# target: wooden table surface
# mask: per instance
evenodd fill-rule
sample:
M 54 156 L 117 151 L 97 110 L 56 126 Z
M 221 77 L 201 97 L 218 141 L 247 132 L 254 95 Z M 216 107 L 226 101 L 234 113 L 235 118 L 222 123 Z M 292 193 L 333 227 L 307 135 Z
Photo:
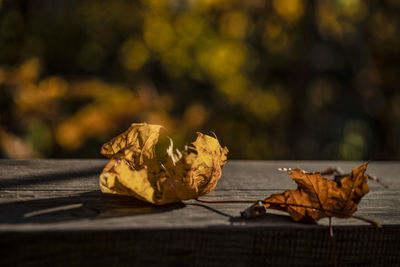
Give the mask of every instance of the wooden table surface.
M 0 266 L 64 266 L 79 265 L 92 266 L 96 265 L 125 266 L 141 265 L 196 266 L 288 266 L 400 266 L 400 162 L 370 162 L 367 172 L 381 178 L 390 188 L 386 188 L 373 181 L 369 181 L 370 191 L 361 201 L 357 215 L 380 221 L 384 227 L 378 229 L 357 219 L 333 219 L 334 240 L 330 239 L 327 219 L 323 219 L 317 224 L 294 223 L 285 213 L 274 212 L 258 219 L 241 219 L 239 213 L 251 204 L 203 204 L 193 200 L 164 206 L 155 206 L 141 202 L 130 197 L 103 194 L 99 191 L 98 177 L 107 160 L 0 160 Z M 223 175 L 215 190 L 202 199 L 209 200 L 261 200 L 273 193 L 297 187 L 287 174 L 276 171 L 280 167 L 299 168 L 312 171 L 318 171 L 337 166 L 348 172 L 361 162 L 307 161 L 229 161 L 223 170 Z

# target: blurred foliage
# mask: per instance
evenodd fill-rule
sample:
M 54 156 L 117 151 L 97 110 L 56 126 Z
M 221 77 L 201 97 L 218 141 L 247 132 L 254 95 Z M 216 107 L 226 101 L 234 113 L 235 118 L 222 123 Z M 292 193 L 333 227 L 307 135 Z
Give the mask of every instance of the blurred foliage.
M 98 157 L 100 145 L 127 128 L 131 122 L 145 122 L 165 125 L 180 147 L 193 139 L 195 131 L 214 132 L 230 150 L 229 158 L 241 159 L 400 159 L 400 76 L 398 63 L 400 55 L 400 1 L 324 0 L 305 1 L 301 0 L 152 0 L 132 1 L 124 0 L 102 1 L 89 0 L 73 1 L 0 1 L 0 149 L 2 157 L 18 158 L 31 157 Z

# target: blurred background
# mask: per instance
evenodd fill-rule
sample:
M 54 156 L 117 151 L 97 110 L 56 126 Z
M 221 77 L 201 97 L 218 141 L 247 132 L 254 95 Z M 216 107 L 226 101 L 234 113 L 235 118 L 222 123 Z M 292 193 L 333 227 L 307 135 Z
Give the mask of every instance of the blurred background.
M 145 122 L 165 125 L 177 145 L 182 146 L 194 140 L 196 131 L 215 132 L 222 144 L 228 146 L 230 159 L 291 159 L 400 160 L 400 0 L 245 0 L 116 0 L 110 1 L 78 0 L 0 1 L 0 158 L 30 158 L 35 157 L 68 158 L 100 157 L 99 151 L 102 144 L 129 127 L 131 122 Z

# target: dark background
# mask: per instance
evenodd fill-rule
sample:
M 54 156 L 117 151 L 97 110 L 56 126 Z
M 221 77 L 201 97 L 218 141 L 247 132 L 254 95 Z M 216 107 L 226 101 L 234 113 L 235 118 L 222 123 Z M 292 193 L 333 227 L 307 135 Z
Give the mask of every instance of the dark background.
M 99 157 L 100 145 L 127 128 L 133 121 L 163 124 L 180 147 L 193 140 L 196 131 L 215 132 L 222 144 L 228 146 L 231 159 L 295 159 L 400 160 L 400 74 L 399 70 L 400 24 L 400 0 L 385 1 L 339 0 L 334 1 L 266 0 L 188 0 L 112 1 L 82 0 L 0 1 L 0 156 L 11 158 L 42 157 Z

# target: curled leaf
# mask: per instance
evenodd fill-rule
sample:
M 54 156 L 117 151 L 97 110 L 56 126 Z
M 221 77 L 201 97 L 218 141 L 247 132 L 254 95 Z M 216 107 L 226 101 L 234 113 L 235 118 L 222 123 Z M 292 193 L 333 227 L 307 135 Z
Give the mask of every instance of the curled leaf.
M 114 194 L 130 195 L 144 201 L 160 205 L 188 199 L 193 199 L 211 192 L 215 187 L 222 174 L 221 170 L 226 162 L 228 150 L 226 147 L 222 148 L 216 138 L 200 133 L 190 147 L 182 151 L 173 148 L 172 139 L 170 147 L 166 150 L 166 158 L 160 161 L 156 157 L 156 146 L 159 141 L 162 126 L 142 123 L 140 124 L 132 124 L 128 130 L 103 145 L 101 153 L 110 159 L 100 176 L 100 187 L 102 192 Z
M 319 173 L 310 173 L 300 170 L 287 170 L 292 179 L 297 183 L 298 187 L 296 190 L 288 190 L 279 194 L 274 194 L 264 200 L 265 209 L 274 209 L 288 212 L 295 221 L 307 221 L 314 222 L 325 217 L 331 217 L 348 218 L 357 210 L 357 206 L 363 196 L 369 192 L 369 188 L 367 183 L 368 177 L 364 174 L 368 163 L 363 163 L 360 167 L 354 168 L 350 174 L 343 177 L 339 183 L 325 178 Z M 262 214 L 259 203 L 241 214 L 250 218 L 252 214 Z

